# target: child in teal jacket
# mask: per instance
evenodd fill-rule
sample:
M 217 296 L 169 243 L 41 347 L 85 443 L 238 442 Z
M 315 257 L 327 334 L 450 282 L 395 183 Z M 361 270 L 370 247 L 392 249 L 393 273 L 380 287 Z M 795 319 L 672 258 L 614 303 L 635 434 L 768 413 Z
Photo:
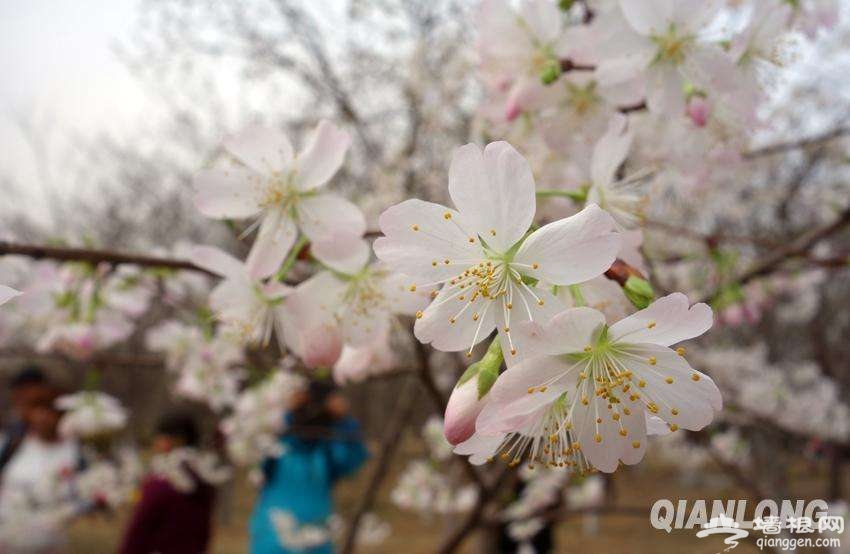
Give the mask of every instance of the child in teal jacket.
M 333 551 L 330 541 L 306 549 L 296 542 L 287 545 L 275 528 L 274 519 L 281 516 L 295 522 L 297 528 L 317 526 L 327 528 L 328 519 L 333 511 L 332 489 L 337 480 L 354 473 L 369 456 L 362 442 L 358 423 L 349 416 L 343 399 L 330 391 L 328 385 L 313 383 L 294 409 L 286 414 L 285 419 L 287 432 L 279 439 L 284 452 L 279 457 L 266 460 L 263 466 L 265 482 L 251 516 L 251 554 L 285 554 L 292 553 L 329 554 Z

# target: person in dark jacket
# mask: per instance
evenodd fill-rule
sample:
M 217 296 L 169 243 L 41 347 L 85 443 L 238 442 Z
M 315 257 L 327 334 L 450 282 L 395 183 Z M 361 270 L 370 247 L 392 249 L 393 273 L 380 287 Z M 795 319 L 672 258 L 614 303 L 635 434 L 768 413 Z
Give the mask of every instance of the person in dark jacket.
M 35 397 L 46 388 L 49 384 L 45 375 L 37 366 L 32 365 L 24 368 L 13 377 L 9 384 L 9 397 L 12 410 L 12 419 L 3 432 L 0 441 L 0 474 L 11 459 L 26 435 L 25 413 Z
M 211 533 L 211 522 L 214 504 L 215 488 L 197 477 L 190 468 L 185 468 L 195 481 L 190 491 L 183 490 L 164 475 L 151 475 L 146 478 L 141 489 L 141 496 L 126 530 L 119 552 L 123 554 L 200 554 L 208 551 Z M 177 449 L 197 446 L 199 434 L 196 424 L 190 416 L 182 414 L 171 414 L 160 421 L 154 441 L 153 448 L 156 455 L 164 456 Z

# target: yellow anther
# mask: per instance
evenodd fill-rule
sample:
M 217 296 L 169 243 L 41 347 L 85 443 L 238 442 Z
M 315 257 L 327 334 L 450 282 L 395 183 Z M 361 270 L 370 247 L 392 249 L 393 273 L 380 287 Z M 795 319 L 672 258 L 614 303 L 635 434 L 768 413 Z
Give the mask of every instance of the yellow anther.
M 649 328 L 647 329 L 652 329 L 656 326 L 656 322 L 654 321 L 650 321 L 647 326 Z
M 601 424 L 603 420 L 601 420 L 603 419 L 599 417 L 596 419 L 596 423 L 599 424 Z
M 532 269 L 536 269 L 535 270 L 539 268 L 539 264 L 537 263 L 533 263 L 532 265 Z
M 517 353 L 517 349 L 512 347 L 510 351 L 511 355 L 516 355 Z
M 496 236 L 496 230 L 494 229 L 492 229 L 489 231 L 491 236 Z
M 700 380 L 700 375 L 698 374 L 692 374 L 691 379 L 696 382 Z
M 640 381 L 639 379 L 638 385 L 640 388 L 644 388 L 646 385 L 646 384 L 645 380 L 641 379 Z
M 547 388 L 546 386 L 542 386 L 538 389 L 540 393 L 546 392 Z
M 632 447 L 636 449 L 640 448 L 641 444 L 640 441 L 633 441 L 632 443 Z
M 409 287 L 409 291 L 411 292 L 415 292 L 417 289 L 416 285 L 414 284 Z
M 673 416 L 677 416 L 679 413 L 678 409 L 674 408 L 672 408 L 671 411 L 671 413 Z
M 629 416 L 631 413 L 630 409 L 628 408 L 624 408 L 623 411 L 626 416 Z
M 673 378 L 668 376 L 668 377 L 665 378 L 665 382 L 668 384 L 673 384 L 674 380 Z
M 449 265 L 450 264 L 450 260 L 448 259 L 444 259 L 444 263 L 445 265 Z
M 452 324 L 456 323 L 456 319 L 453 317 L 452 316 L 449 320 L 450 324 Z
M 620 415 L 619 413 L 615 413 L 612 415 L 612 419 L 615 421 L 619 421 L 621 416 Z
M 584 352 L 586 353 L 590 353 L 592 351 L 592 347 L 589 345 L 588 345 L 584 347 Z
M 676 353 L 680 356 L 684 356 L 686 352 L 686 351 L 684 347 L 680 347 L 676 348 Z
M 437 261 L 432 261 L 432 266 L 435 267 L 438 265 Z
M 678 425 L 674 424 L 670 424 L 669 427 L 671 432 L 674 432 L 678 430 Z
M 419 319 L 420 319 L 424 316 L 423 311 L 417 311 L 416 314 L 416 318 Z
M 472 237 L 471 236 L 468 240 L 468 242 L 472 244 L 473 243 L 475 242 L 475 239 Z
M 472 317 L 473 321 L 477 321 L 479 318 L 479 314 L 477 313 L 473 313 Z
M 601 434 L 597 433 L 594 438 L 594 439 L 596 443 L 600 443 L 602 442 L 602 438 Z
M 651 413 L 656 414 L 658 413 L 659 409 L 657 405 L 655 403 L 651 402 L 652 403 L 647 404 L 647 408 Z
M 621 436 L 625 437 L 629 434 L 628 433 L 627 429 L 624 428 L 620 430 L 619 433 Z
M 452 218 L 452 214 L 449 212 L 445 212 L 443 218 L 444 216 L 444 219 L 448 220 Z
M 653 356 L 648 358 L 648 363 L 653 366 L 657 364 L 657 358 Z
M 507 303 L 506 305 L 506 309 L 510 310 L 511 308 L 512 310 L 512 303 Z
M 417 225 L 415 224 L 411 227 L 413 231 L 419 231 L 420 229 L 421 228 Z
M 529 394 L 533 394 L 535 392 L 535 388 L 534 387 L 530 387 L 527 389 L 527 393 Z
M 543 306 L 544 305 L 544 301 L 543 299 L 539 299 L 537 302 L 537 303 L 539 306 Z

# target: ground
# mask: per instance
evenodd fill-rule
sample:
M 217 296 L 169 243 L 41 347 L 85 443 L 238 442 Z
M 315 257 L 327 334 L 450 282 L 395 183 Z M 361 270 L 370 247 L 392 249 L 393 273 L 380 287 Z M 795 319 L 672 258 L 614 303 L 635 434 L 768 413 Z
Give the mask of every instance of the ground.
M 652 527 L 649 520 L 650 507 L 658 499 L 707 499 L 709 503 L 713 499 L 746 499 L 747 495 L 728 481 L 716 470 L 705 471 L 697 483 L 683 481 L 674 469 L 648 463 L 617 472 L 614 483 L 617 505 L 637 508 L 635 515 L 600 515 L 596 533 L 586 532 L 586 526 L 593 527 L 579 515 L 558 523 L 556 536 L 557 552 L 579 552 L 591 554 L 598 552 L 671 554 L 675 553 L 714 554 L 724 551 L 723 536 L 712 536 L 700 539 L 693 530 L 674 531 L 670 534 Z M 396 463 L 381 492 L 375 511 L 392 525 L 393 533 L 381 546 L 361 547 L 360 552 L 416 554 L 435 552 L 442 538 L 458 517 L 447 518 L 438 516 L 427 518 L 396 508 L 389 500 L 389 493 L 397 472 L 405 463 Z M 222 498 L 212 550 L 213 554 L 234 554 L 247 552 L 247 522 L 255 492 L 243 477 L 235 482 L 231 494 Z M 72 530 L 72 552 L 90 554 L 111 553 L 115 551 L 127 514 L 123 512 L 110 518 L 100 517 L 77 521 Z M 357 497 L 371 473 L 371 466 L 367 466 L 357 477 L 341 484 L 337 492 L 338 505 L 342 514 L 350 514 Z M 818 477 L 802 471 L 793 481 L 812 493 L 801 498 L 816 497 L 821 485 Z M 734 554 L 752 554 L 759 551 L 753 540 L 755 532 L 734 550 Z M 466 541 L 464 552 L 477 552 L 475 539 Z

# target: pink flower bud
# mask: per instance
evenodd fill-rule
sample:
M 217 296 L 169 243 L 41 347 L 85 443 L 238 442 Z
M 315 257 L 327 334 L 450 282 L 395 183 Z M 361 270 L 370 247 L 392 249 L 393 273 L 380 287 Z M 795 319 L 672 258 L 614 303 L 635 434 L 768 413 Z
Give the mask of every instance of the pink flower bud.
M 341 334 L 338 327 L 319 325 L 304 332 L 301 337 L 302 362 L 311 369 L 332 367 L 340 356 L 343 347 Z
M 505 108 L 505 117 L 507 121 L 512 121 L 518 117 L 521 113 L 522 109 L 518 100 L 514 95 L 507 102 Z
M 454 388 L 447 405 L 444 418 L 444 434 L 449 443 L 456 445 L 470 438 L 475 431 L 475 422 L 486 402 L 486 396 L 479 400 L 478 393 L 477 377 L 473 377 L 462 384 Z
M 704 127 L 707 123 L 710 113 L 710 106 L 705 98 L 698 96 L 693 96 L 689 102 L 687 108 L 687 115 L 697 127 Z

